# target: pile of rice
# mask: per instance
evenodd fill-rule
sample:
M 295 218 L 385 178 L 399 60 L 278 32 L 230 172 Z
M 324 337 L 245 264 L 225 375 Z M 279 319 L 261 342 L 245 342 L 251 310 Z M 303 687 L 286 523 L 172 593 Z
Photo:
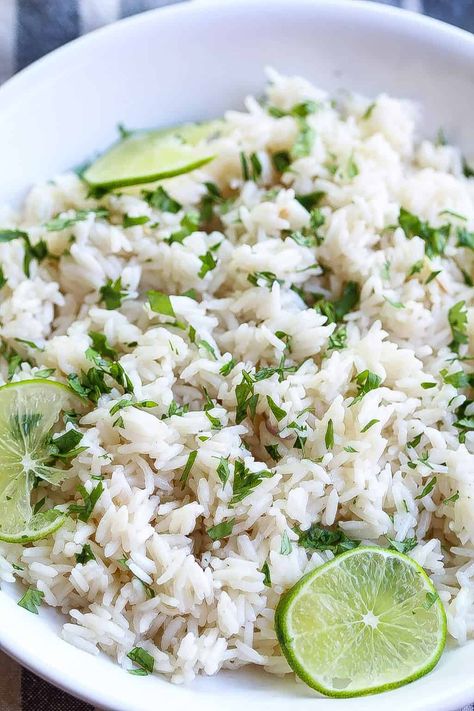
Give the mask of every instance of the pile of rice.
M 449 374 L 471 370 L 471 360 L 456 360 L 448 310 L 463 300 L 459 354 L 474 353 L 473 247 L 458 246 L 457 229 L 474 230 L 474 181 L 464 175 L 460 150 L 444 143 L 417 139 L 417 107 L 382 94 L 373 101 L 350 95 L 336 102 L 301 78 L 287 78 L 271 72 L 265 103 L 248 98 L 245 112 L 228 111 L 224 135 L 215 139 L 216 158 L 203 168 L 160 184 L 172 199 L 170 211 L 155 209 L 138 190 L 92 199 L 77 174 L 69 173 L 32 189 L 19 216 L 6 208 L 0 210 L 0 227 L 26 230 L 33 244 L 44 238 L 50 257 L 32 261 L 28 279 L 23 270 L 24 239 L 0 244 L 0 259 L 5 280 L 0 307 L 1 339 L 24 359 L 11 378 L 15 382 L 52 368 L 51 378 L 62 382 L 91 368 L 89 331 L 103 333 L 133 384 L 133 399 L 157 404 L 109 413 L 114 404 L 131 396 L 107 376 L 110 389 L 79 420 L 82 450 L 61 486 L 39 485 L 50 506 L 82 500 L 78 485 L 92 491 L 101 476 L 104 490 L 87 522 L 72 515 L 55 535 L 27 546 L 0 544 L 0 581 L 19 579 L 43 592 L 45 602 L 66 614 L 62 637 L 91 654 L 107 653 L 129 670 L 133 665 L 127 654 L 138 645 L 154 656 L 155 670 L 178 682 L 251 663 L 278 674 L 290 671 L 276 640 L 272 617 L 281 593 L 334 554 L 297 545 L 300 534 L 314 524 L 342 529 L 349 538 L 376 545 L 418 540 L 409 554 L 427 570 L 446 606 L 450 636 L 462 644 L 474 630 L 474 435 L 453 425 L 469 391 L 450 382 Z M 398 224 L 401 207 L 435 228 L 451 223 L 451 235 L 443 256 L 426 256 L 427 239 L 406 234 Z M 359 285 L 360 299 L 337 325 L 302 299 L 312 292 L 337 301 L 349 281 Z M 206 195 L 216 202 L 210 228 L 168 242 Z M 253 472 L 263 472 L 239 501 L 234 498 L 234 462 Z M 95 211 L 61 231 L 46 230 L 45 222 L 102 206 L 110 212 L 107 219 Z M 149 289 L 170 294 L 175 317 L 151 311 L 146 294 Z M 121 278 L 120 307 L 107 309 L 100 288 Z M 381 382 L 350 406 L 361 387 L 355 378 L 368 369 Z M 252 402 L 236 424 L 237 404 L 247 381 Z M 283 174 L 274 168 L 275 153 L 293 159 Z M 149 216 L 147 223 L 123 227 L 123 216 Z M 95 557 L 84 564 L 75 561 L 87 543 Z M 319 203 L 311 225 L 307 195 L 317 192 L 308 202 Z M 230 535 L 218 538 L 214 527 L 224 522 Z M 306 246 L 304 236 L 316 232 L 318 245 Z M 243 180 L 241 152 L 245 153 L 249 179 Z M 2 383 L 7 380 L 7 362 L 1 359 Z M 18 342 L 18 338 L 35 342 L 43 351 Z

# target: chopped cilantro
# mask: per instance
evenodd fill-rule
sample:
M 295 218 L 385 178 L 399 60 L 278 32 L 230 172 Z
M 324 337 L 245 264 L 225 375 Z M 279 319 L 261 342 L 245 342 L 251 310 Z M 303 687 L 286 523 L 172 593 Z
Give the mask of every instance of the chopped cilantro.
M 436 387 L 437 383 L 433 382 L 423 382 L 422 381 L 421 386 L 423 389 L 431 389 Z
M 235 521 L 235 517 L 230 519 L 222 522 L 211 527 L 207 531 L 208 535 L 213 541 L 228 537 L 231 535 Z
M 432 258 L 443 254 L 447 244 L 450 232 L 450 225 L 446 224 L 438 228 L 431 227 L 428 223 L 423 221 L 418 217 L 401 207 L 398 220 L 399 225 L 404 231 L 407 238 L 410 239 L 416 236 L 420 237 L 425 243 L 425 252 L 428 257 Z
M 361 401 L 364 396 L 371 390 L 379 388 L 382 381 L 381 377 L 368 370 L 364 370 L 356 376 L 355 380 L 358 387 L 357 394 L 352 401 L 349 406 L 350 407 Z
M 353 156 L 351 156 L 348 162 L 347 169 L 347 175 L 350 180 L 351 180 L 359 174 L 359 169 L 355 161 Z
M 280 422 L 287 414 L 285 410 L 277 405 L 273 399 L 269 396 L 266 396 L 267 401 L 270 408 L 277 421 Z
M 216 352 L 209 342 L 205 340 L 199 340 L 197 343 L 198 347 L 200 347 L 207 351 L 211 356 L 213 360 L 217 360 Z
M 440 372 L 444 382 L 451 385 L 456 388 L 465 388 L 474 385 L 474 374 L 468 374 L 461 370 L 454 373 L 448 374 L 448 371 L 446 369 L 442 369 Z
M 221 482 L 224 487 L 227 482 L 230 475 L 230 471 L 228 458 L 221 457 L 218 465 L 216 471 Z
M 180 221 L 180 230 L 171 234 L 169 238 L 164 240 L 169 244 L 176 242 L 182 244 L 185 238 L 198 230 L 201 218 L 200 214 L 195 209 L 186 213 Z
M 24 243 L 24 247 L 23 270 L 26 276 L 30 278 L 30 266 L 33 259 L 40 262 L 46 257 L 48 256 L 47 246 L 44 240 L 39 240 L 34 246 L 31 242 L 28 233 L 24 231 L 15 229 L 0 229 L 0 243 L 9 242 L 16 239 L 22 239 Z
M 83 437 L 83 434 L 73 428 L 71 428 L 58 437 L 51 439 L 50 445 L 50 449 L 52 456 L 70 458 L 78 454 L 86 448 L 83 447 L 77 449 L 78 445 L 81 441 Z
M 17 602 L 18 606 L 22 607 L 30 612 L 34 614 L 38 614 L 38 608 L 41 604 L 44 597 L 44 592 L 40 591 L 35 588 L 29 587 L 26 591 L 22 598 Z
M 317 524 L 312 524 L 307 530 L 303 531 L 296 527 L 296 532 L 299 537 L 298 544 L 303 547 L 310 550 L 329 550 L 336 555 L 360 546 L 360 541 L 353 540 L 347 537 L 340 527 L 333 530 L 324 528 Z
M 272 445 L 265 445 L 265 449 L 271 458 L 276 462 L 280 461 L 282 457 L 281 456 L 278 449 L 278 445 L 274 444 Z
M 453 503 L 457 501 L 459 499 L 460 495 L 459 491 L 457 489 L 456 492 L 449 497 L 445 498 L 442 502 L 444 504 Z
M 83 504 L 74 503 L 69 506 L 69 513 L 76 513 L 79 519 L 84 522 L 87 522 L 92 514 L 96 504 L 104 490 L 103 483 L 100 481 L 89 493 L 83 485 L 78 486 L 78 490 L 83 499 Z
M 181 209 L 182 205 L 169 196 L 163 187 L 159 186 L 153 191 L 143 191 L 143 196 L 146 201 L 152 207 L 163 212 L 176 213 Z
M 295 198 L 307 211 L 311 211 L 315 207 L 317 207 L 321 200 L 325 197 L 326 193 L 322 191 L 314 191 L 309 193 L 296 195 Z
M 404 304 L 398 301 L 394 301 L 385 296 L 384 295 L 383 299 L 393 307 L 397 309 L 401 309 L 405 308 Z
M 361 429 L 361 433 L 364 433 L 368 431 L 372 426 L 380 421 L 379 419 L 372 419 Z
M 123 218 L 123 227 L 126 228 L 138 225 L 142 225 L 147 223 L 150 219 L 147 215 L 135 216 L 131 216 L 127 214 Z
M 412 537 L 410 538 L 406 538 L 401 541 L 396 540 L 387 536 L 386 537 L 389 543 L 389 548 L 396 551 L 400 553 L 406 554 L 412 550 L 417 544 L 417 539 Z
M 252 493 L 252 492 L 261 482 L 264 478 L 268 478 L 274 476 L 269 470 L 263 470 L 256 472 L 251 472 L 244 464 L 243 460 L 235 460 L 234 465 L 233 494 L 230 504 L 231 507 L 240 502 Z
M 265 586 L 270 587 L 272 586 L 270 570 L 268 562 L 266 560 L 262 567 L 261 572 L 263 573 L 264 577 L 264 578 L 263 582 Z
M 291 151 L 291 157 L 293 160 L 309 156 L 313 146 L 315 138 L 315 132 L 308 124 L 304 118 L 298 119 L 299 131 Z
M 74 215 L 67 217 L 61 217 L 61 212 L 43 225 L 47 231 L 59 231 L 74 225 L 78 222 L 86 220 L 91 213 L 95 213 L 96 217 L 103 218 L 108 218 L 109 214 L 108 210 L 103 208 L 99 208 L 95 210 L 78 210 L 74 211 Z
M 362 116 L 362 120 L 367 120 L 371 117 L 372 113 L 376 106 L 376 101 L 373 101 L 373 102 L 369 104 L 366 110 Z
M 334 433 L 333 420 L 329 418 L 325 435 L 325 441 L 326 449 L 331 449 L 334 445 Z
M 443 271 L 441 270 L 437 270 L 431 272 L 425 281 L 425 285 L 429 284 L 432 281 Z
M 89 544 L 84 544 L 80 553 L 76 555 L 76 562 L 85 565 L 88 561 L 96 559 L 93 553 Z
M 468 230 L 464 227 L 458 227 L 456 231 L 457 241 L 457 247 L 465 247 L 474 250 L 474 232 Z
M 328 350 L 339 350 L 345 348 L 347 345 L 347 327 L 343 325 L 338 327 L 331 335 L 328 340 Z
M 449 346 L 452 351 L 459 353 L 459 346 L 468 342 L 467 331 L 467 312 L 464 300 L 458 302 L 448 310 L 448 321 L 450 326 L 453 339 Z
M 283 283 L 273 272 L 264 271 L 248 274 L 247 279 L 249 283 L 255 286 L 263 286 L 260 282 L 264 282 L 264 286 L 271 288 L 274 282 Z
M 112 310 L 120 308 L 123 299 L 127 296 L 128 292 L 122 288 L 122 284 L 121 277 L 119 277 L 114 281 L 109 278 L 104 286 L 100 287 L 99 292 L 101 297 L 101 301 L 105 302 L 107 310 Z
M 146 292 L 146 294 L 150 307 L 153 312 L 168 316 L 175 318 L 175 314 L 169 295 L 159 291 L 154 290 L 150 290 Z
M 421 499 L 431 493 L 435 486 L 437 482 L 437 476 L 433 477 L 429 481 L 425 486 L 420 494 L 415 497 L 415 499 Z M 426 461 L 422 463 L 426 463 Z
M 242 373 L 242 381 L 235 387 L 236 405 L 235 420 L 238 425 L 245 419 L 248 413 L 252 418 L 255 414 L 259 395 L 254 393 L 254 382 L 248 372 L 244 370 Z
M 139 667 L 146 674 L 151 674 L 154 669 L 154 658 L 144 649 L 140 647 L 134 647 L 126 656 Z
M 407 277 L 409 277 L 421 272 L 423 268 L 424 264 L 423 260 L 419 260 L 413 264 L 407 274 Z
M 217 262 L 214 257 L 211 251 L 207 251 L 204 255 L 200 255 L 199 258 L 202 264 L 200 269 L 198 273 L 199 278 L 204 278 L 208 272 L 213 270 L 217 266 Z
M 224 376 L 225 376 L 229 375 L 231 371 L 232 371 L 236 364 L 235 360 L 232 358 L 220 367 L 219 373 Z
M 180 479 L 180 483 L 181 482 L 183 486 L 187 481 L 197 456 L 197 449 L 190 452 L 187 460 Z
M 101 333 L 92 331 L 88 333 L 92 343 L 92 348 L 99 353 L 102 357 L 107 358 L 115 359 L 118 354 L 116 350 L 110 346 L 105 335 Z
M 272 154 L 272 162 L 274 167 L 276 171 L 280 173 L 284 173 L 289 167 L 291 163 L 291 159 L 289 153 L 286 151 L 280 151 Z

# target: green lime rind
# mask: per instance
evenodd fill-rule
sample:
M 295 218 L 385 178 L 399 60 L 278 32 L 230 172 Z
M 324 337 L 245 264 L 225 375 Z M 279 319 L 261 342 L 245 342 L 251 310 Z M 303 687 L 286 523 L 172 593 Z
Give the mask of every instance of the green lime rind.
M 46 537 L 58 529 L 64 522 L 66 514 L 56 509 L 34 514 L 30 501 L 32 489 L 37 478 L 57 486 L 64 478 L 66 471 L 48 465 L 51 455 L 50 434 L 62 411 L 71 406 L 83 406 L 78 396 L 64 384 L 45 379 L 31 379 L 8 384 L 0 388 L 0 540 L 12 543 L 26 543 Z
M 344 698 L 374 694 L 402 686 L 427 674 L 437 663 L 445 646 L 447 625 L 444 607 L 431 581 L 422 568 L 412 559 L 400 553 L 380 548 L 362 546 L 340 555 L 306 575 L 280 598 L 275 614 L 275 629 L 282 650 L 291 668 L 307 685 L 326 696 Z M 375 613 L 376 629 L 362 620 L 362 614 Z
M 220 133 L 224 124 L 218 120 L 200 124 L 188 124 L 170 129 L 132 133 L 116 143 L 83 172 L 83 179 L 93 187 L 107 190 L 149 183 L 190 172 L 206 164 L 216 156 L 207 142 Z
M 0 531 L 0 541 L 11 543 L 24 544 L 43 539 L 55 532 L 63 525 L 67 518 L 67 513 L 61 511 L 57 509 L 52 509 L 32 516 L 28 523 L 28 527 L 13 533 L 7 533 Z

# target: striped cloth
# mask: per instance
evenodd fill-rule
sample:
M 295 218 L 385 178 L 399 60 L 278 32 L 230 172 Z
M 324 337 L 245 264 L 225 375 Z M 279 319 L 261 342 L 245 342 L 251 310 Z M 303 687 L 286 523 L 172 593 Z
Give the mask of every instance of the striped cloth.
M 178 0 L 0 0 L 0 83 L 16 72 L 45 54 L 80 35 L 120 18 L 146 10 L 182 1 Z M 23 669 L 0 652 L 0 711 L 94 711 L 93 707 L 74 698 L 43 681 L 27 670 Z M 474 32 L 474 0 L 378 0 L 384 3 L 427 14 Z M 465 707 L 462 711 L 474 711 L 474 706 Z M 239 0 L 226 0 L 233 3 Z

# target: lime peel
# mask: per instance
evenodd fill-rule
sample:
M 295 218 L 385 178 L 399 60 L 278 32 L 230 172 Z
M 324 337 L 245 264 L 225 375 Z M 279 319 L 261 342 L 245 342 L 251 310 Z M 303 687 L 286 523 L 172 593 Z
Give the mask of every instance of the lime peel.
M 88 167 L 83 174 L 84 180 L 94 188 L 106 190 L 154 182 L 192 171 L 211 161 L 215 156 L 208 141 L 220 133 L 224 125 L 222 121 L 216 120 L 200 124 L 186 124 L 182 126 L 163 130 L 134 132 L 115 144 Z
M 342 554 L 306 575 L 281 597 L 275 613 L 275 629 L 283 652 L 290 666 L 304 682 L 324 695 L 343 698 L 373 694 L 406 684 L 428 673 L 438 662 L 446 642 L 446 614 L 435 588 L 423 569 L 412 559 L 396 551 L 373 547 L 360 547 Z

